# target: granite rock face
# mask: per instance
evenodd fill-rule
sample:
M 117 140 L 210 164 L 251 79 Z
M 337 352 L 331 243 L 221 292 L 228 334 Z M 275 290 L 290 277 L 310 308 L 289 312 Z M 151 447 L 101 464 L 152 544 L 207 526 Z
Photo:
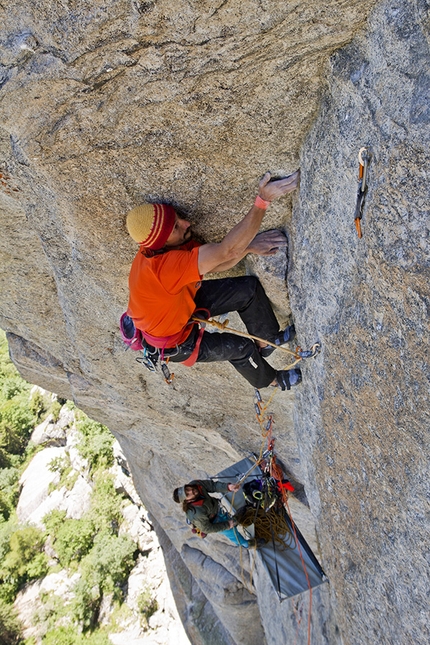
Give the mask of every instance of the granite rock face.
M 252 389 L 227 365 L 175 367 L 174 389 L 168 389 L 159 376 L 147 373 L 122 346 L 117 323 L 127 304 L 127 275 L 135 249 L 125 231 L 124 216 L 129 208 L 148 198 L 168 201 L 188 213 L 196 233 L 215 242 L 246 213 L 254 197 L 258 178 L 267 170 L 280 175 L 302 166 L 301 191 L 271 206 L 264 228 L 282 227 L 288 235 L 288 295 L 285 291 L 286 254 L 267 261 L 250 259 L 246 270 L 259 275 L 274 303 L 281 323 L 293 315 L 302 347 L 321 341 L 322 353 L 303 367 L 304 381 L 296 393 L 277 394 L 273 402 L 277 451 L 292 479 L 305 489 L 292 508 L 298 524 L 320 559 L 331 581 L 313 595 L 313 643 L 427 643 L 424 491 L 428 476 L 428 355 L 428 153 L 429 148 L 428 5 L 427 0 L 372 0 L 199 2 L 198 9 L 180 1 L 64 3 L 18 1 L 1 12 L 0 108 L 1 326 L 7 331 L 12 357 L 26 379 L 75 402 L 116 434 L 133 473 L 135 484 L 160 536 L 181 615 L 192 643 L 250 643 L 250 629 L 255 643 L 306 642 L 307 598 L 281 605 L 260 576 L 251 590 L 243 582 L 250 563 L 221 537 L 193 538 L 171 498 L 171 489 L 191 478 L 212 475 L 263 444 L 253 412 Z M 361 239 L 356 236 L 354 220 L 359 148 L 368 145 L 372 155 Z
M 301 198 L 293 217 L 294 260 L 289 281 L 291 304 L 303 343 L 318 336 L 324 351 L 306 375 L 307 386 L 297 393 L 296 422 L 302 426 L 301 456 L 309 471 L 306 488 L 312 509 L 319 517 L 321 543 L 341 633 L 349 635 L 348 642 L 423 643 L 430 637 L 425 616 L 427 576 L 417 572 L 426 570 L 424 551 L 426 524 L 425 518 L 429 436 L 429 239 L 428 176 L 429 146 L 428 3 L 384 3 L 370 17 L 365 37 L 356 39 L 332 57 L 329 87 L 317 120 L 303 148 Z M 358 150 L 367 145 L 371 153 L 368 190 L 362 221 L 363 238 L 358 239 L 353 222 Z M 394 615 L 402 616 L 400 626 Z

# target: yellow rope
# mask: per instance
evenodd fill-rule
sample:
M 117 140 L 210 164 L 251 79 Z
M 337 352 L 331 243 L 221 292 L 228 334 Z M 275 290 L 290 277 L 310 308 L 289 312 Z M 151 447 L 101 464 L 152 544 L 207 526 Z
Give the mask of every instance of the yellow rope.
M 192 320 L 199 323 L 212 325 L 222 332 L 225 331 L 244 337 L 259 341 L 292 355 L 296 359 L 294 363 L 285 368 L 286 370 L 290 369 L 299 363 L 302 359 L 297 353 L 297 351 L 293 351 L 281 345 L 278 345 L 262 338 L 228 327 L 229 322 L 227 319 L 222 323 L 212 318 L 206 320 L 193 316 Z
M 255 534 L 256 538 L 263 538 L 268 543 L 272 542 L 272 538 L 280 545 L 282 549 L 294 547 L 295 542 L 294 537 L 290 529 L 283 513 L 279 513 L 279 510 L 272 508 L 267 511 L 260 507 L 258 510 L 251 508 L 247 508 L 241 517 L 240 522 L 244 527 L 255 524 Z

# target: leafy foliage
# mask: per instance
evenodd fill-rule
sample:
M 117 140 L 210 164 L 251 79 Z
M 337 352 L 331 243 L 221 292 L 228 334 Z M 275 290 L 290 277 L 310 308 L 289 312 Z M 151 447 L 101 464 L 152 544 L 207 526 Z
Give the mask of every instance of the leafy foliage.
M 90 516 L 96 527 L 97 531 L 106 531 L 112 533 L 117 533 L 120 524 L 122 520 L 121 507 L 121 498 L 119 498 L 115 490 L 112 477 L 104 472 L 97 472 L 94 481 L 94 487 L 91 501 Z
M 9 549 L 0 567 L 0 583 L 1 581 L 0 597 L 6 601 L 11 602 L 19 589 L 28 581 L 42 577 L 47 573 L 48 567 L 47 558 L 43 550 L 45 538 L 44 534 L 38 529 L 32 526 L 20 527 L 11 534 L 9 542 Z
M 73 626 L 61 626 L 49 631 L 42 640 L 42 645 L 111 645 L 111 642 L 106 634 L 100 631 L 98 631 L 90 635 L 83 635 L 77 632 Z
M 113 593 L 114 599 L 122 599 L 122 594 L 121 586 L 125 583 L 130 572 L 134 565 L 134 559 L 136 547 L 132 540 L 127 536 L 117 536 L 103 532 L 95 537 L 94 546 L 81 563 L 81 572 L 82 576 L 75 588 L 75 596 L 72 602 L 72 609 L 75 620 L 79 621 L 85 629 L 92 629 L 96 623 L 103 595 L 107 593 Z
M 15 388 L 8 385 L 12 383 L 18 383 L 18 387 L 16 388 L 20 393 L 24 390 L 28 392 L 30 391 L 30 387 L 20 376 L 9 357 L 8 346 L 5 332 L 0 329 L 0 387 L 2 394 L 2 398 L 11 398 L 10 396 L 6 396 L 8 392 L 10 392 Z
M 62 510 L 55 509 L 43 517 L 43 523 L 49 535 L 55 536 L 66 518 L 66 511 Z
M 54 400 L 56 401 L 53 401 L 50 407 L 49 412 L 50 413 L 52 417 L 52 421 L 55 423 L 58 421 L 62 407 L 62 405 L 58 400 Z
M 42 644 L 51 645 L 108 645 L 109 641 L 105 633 L 96 627 L 103 595 L 112 594 L 113 600 L 121 607 L 124 586 L 135 561 L 137 547 L 128 536 L 118 535 L 122 517 L 121 508 L 122 500 L 115 490 L 112 478 L 106 471 L 114 462 L 112 446 L 114 438 L 106 427 L 91 420 L 78 410 L 74 413 L 78 416 L 77 427 L 81 437 L 78 447 L 80 454 L 88 461 L 93 487 L 90 510 L 79 520 L 67 519 L 65 511 L 54 510 L 44 518 L 46 533 L 32 526 L 22 526 L 17 522 L 14 510 L 18 499 L 19 478 L 25 464 L 36 448 L 28 441 L 34 425 L 48 414 L 58 420 L 63 403 L 73 409 L 73 404 L 59 400 L 53 402 L 37 389 L 30 398 L 30 386 L 22 379 L 9 359 L 5 334 L 0 329 L 0 643 L 7 645 L 21 642 L 19 628 L 13 613 L 11 604 L 20 588 L 28 582 L 47 575 L 48 561 L 44 551 L 45 542 L 48 535 L 62 567 L 79 570 L 80 576 L 69 605 L 55 595 L 45 607 L 43 622 L 47 631 Z M 61 485 L 73 485 L 79 475 L 73 469 L 69 458 L 53 461 L 50 468 L 59 472 Z M 147 620 L 154 608 L 150 595 L 142 600 L 142 611 Z
M 5 520 L 9 519 L 10 516 L 17 504 L 19 496 L 19 470 L 14 467 L 9 468 L 4 468 L 0 469 L 0 515 Z
M 46 413 L 48 408 L 46 400 L 40 390 L 36 390 L 31 397 L 30 402 L 30 407 L 35 419 L 35 423 L 39 422 Z
M 33 427 L 34 415 L 29 402 L 30 387 L 20 376 L 9 358 L 6 337 L 3 331 L 0 331 L 0 465 L 3 467 L 10 464 L 7 453 L 22 454 L 28 442 L 29 436 Z
M 21 629 L 14 607 L 0 600 L 0 636 L 2 645 L 16 645 L 21 642 Z
M 49 494 L 54 490 L 59 490 L 64 486 L 69 490 L 71 490 L 79 477 L 79 473 L 73 469 L 69 452 L 62 456 L 52 459 L 48 466 L 49 470 L 52 472 L 58 472 L 60 476 L 59 481 L 56 483 L 51 482 L 49 486 Z
M 92 584 L 99 586 L 103 592 L 109 593 L 114 591 L 124 584 L 134 564 L 134 557 L 136 550 L 136 546 L 129 536 L 125 535 L 118 536 L 105 533 L 101 533 L 95 539 L 93 547 L 82 563 L 81 569 L 83 577 Z
M 81 455 L 87 460 L 92 471 L 98 468 L 108 468 L 112 465 L 114 460 L 112 446 L 114 441 L 114 437 L 108 429 L 101 424 L 91 420 L 83 414 L 84 418 L 79 421 L 77 425 L 78 429 L 83 437 L 78 445 L 78 449 Z
M 156 598 L 152 596 L 151 590 L 147 587 L 145 590 L 140 593 L 138 597 L 137 602 L 138 607 L 144 618 L 146 625 L 147 625 L 150 618 L 158 609 L 158 604 Z
M 89 552 L 92 547 L 95 533 L 95 528 L 94 524 L 90 519 L 82 518 L 81 520 L 73 519 L 68 519 L 63 522 L 56 532 L 55 549 L 59 557 L 60 563 L 64 568 L 69 567 L 72 562 L 79 562 Z
M 0 446 L 4 451 L 14 454 L 22 454 L 28 442 L 31 431 L 32 431 L 34 418 L 27 399 L 22 400 L 21 395 L 15 396 L 11 399 L 7 399 L 0 403 Z

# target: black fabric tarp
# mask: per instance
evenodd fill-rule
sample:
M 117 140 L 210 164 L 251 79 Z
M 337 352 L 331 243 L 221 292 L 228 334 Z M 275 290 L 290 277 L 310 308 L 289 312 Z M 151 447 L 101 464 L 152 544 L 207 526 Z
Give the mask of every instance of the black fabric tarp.
M 326 579 L 323 571 L 312 551 L 296 525 L 294 524 L 296 539 L 293 531 L 287 542 L 287 548 L 282 548 L 277 544 L 269 543 L 257 549 L 257 555 L 262 561 L 268 572 L 274 588 L 281 600 L 292 597 L 309 589 L 309 583 L 312 588 L 323 583 Z M 247 475 L 242 484 L 262 476 L 262 471 L 256 464 L 255 459 L 246 458 L 217 474 L 213 479 L 223 481 L 236 482 L 240 476 Z M 224 497 L 228 500 L 227 508 L 233 497 L 233 507 L 237 510 L 246 504 L 244 494 L 240 491 L 234 494 L 230 493 Z M 293 521 L 284 510 L 286 521 L 292 530 Z

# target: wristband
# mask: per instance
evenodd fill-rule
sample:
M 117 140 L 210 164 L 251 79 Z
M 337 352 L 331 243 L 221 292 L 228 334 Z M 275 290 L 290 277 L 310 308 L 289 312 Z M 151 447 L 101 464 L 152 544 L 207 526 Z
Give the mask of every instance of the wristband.
M 258 195 L 257 194 L 254 204 L 257 208 L 263 209 L 261 210 L 266 210 L 269 206 L 271 202 L 263 199 Z

